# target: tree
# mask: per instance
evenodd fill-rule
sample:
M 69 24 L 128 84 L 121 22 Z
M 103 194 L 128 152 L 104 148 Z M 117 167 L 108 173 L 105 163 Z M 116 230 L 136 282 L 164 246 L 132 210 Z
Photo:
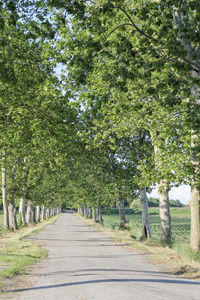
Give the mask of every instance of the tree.
M 187 1 L 183 1 L 178 5 L 173 5 L 172 10 L 174 21 L 175 26 L 177 29 L 178 35 L 178 39 L 183 46 L 185 51 L 183 59 L 189 64 L 191 68 L 190 72 L 192 77 L 195 81 L 190 86 L 191 94 L 193 97 L 193 103 L 191 113 L 193 114 L 195 109 L 199 112 L 200 110 L 200 89 L 199 85 L 200 73 L 200 49 L 199 38 L 198 21 L 200 14 L 199 6 L 196 0 L 192 4 Z M 191 184 L 191 196 L 190 200 L 191 212 L 191 234 L 190 245 L 192 250 L 196 251 L 200 251 L 200 222 L 199 218 L 200 208 L 200 192 L 198 188 L 198 178 L 200 171 L 200 163 L 198 150 L 199 146 L 199 137 L 198 133 L 199 121 L 200 118 L 198 113 L 197 113 L 194 120 L 191 125 L 191 162 L 194 169 L 194 173 L 192 177 Z
M 194 81 L 190 73 L 193 67 L 198 64 L 187 57 L 186 52 L 189 48 L 185 47 L 185 42 L 181 39 L 179 26 L 174 26 L 173 15 L 177 14 L 176 6 L 172 8 L 173 1 L 139 1 L 132 3 L 117 1 L 103 1 L 96 3 L 88 1 L 81 3 L 75 3 L 72 11 L 68 5 L 73 3 L 68 1 L 65 10 L 72 15 L 69 28 L 63 27 L 61 34 L 67 33 L 69 38 L 65 45 L 68 50 L 67 59 L 70 70 L 71 88 L 74 89 L 74 81 L 78 86 L 80 98 L 88 97 L 88 89 L 95 91 L 96 98 L 106 87 L 109 92 L 106 99 L 110 99 L 109 94 L 112 90 L 112 99 L 122 91 L 126 91 L 126 100 L 131 98 L 138 104 L 144 99 L 148 109 L 155 107 L 159 109 L 155 111 L 160 118 L 160 110 L 171 115 L 170 111 L 174 111 L 174 117 L 177 110 L 184 116 L 180 125 L 190 127 L 194 122 L 190 119 L 194 104 L 192 100 L 185 100 L 190 96 L 187 89 L 188 83 L 192 85 Z M 184 26 L 180 25 L 182 30 L 189 25 L 187 35 L 195 39 L 198 34 L 197 23 L 187 23 L 185 17 Z M 193 20 L 197 20 L 199 12 L 196 1 L 187 7 Z M 165 180 L 170 181 L 166 176 L 166 166 L 160 164 L 158 174 L 165 176 Z M 179 18 L 188 2 L 183 1 L 178 8 L 180 11 Z M 192 42 L 196 50 L 194 55 L 198 55 L 198 40 Z M 164 153 L 167 158 L 169 145 L 165 141 L 165 149 Z M 163 187 L 163 181 L 161 177 L 161 189 L 168 189 L 166 181 Z M 168 240 L 171 236 L 166 232 L 162 240 Z M 139 110 L 141 120 L 143 109 L 146 105 L 142 105 Z M 84 40 L 84 45 L 81 51 L 79 46 Z M 149 130 L 156 131 L 150 123 Z M 183 146 L 178 153 L 185 151 Z M 190 108 L 186 115 L 186 107 Z M 120 102 L 119 107 L 124 110 Z M 72 30 L 70 35 L 70 26 L 72 26 Z M 173 139 L 176 140 L 177 132 Z M 107 106 L 111 104 L 108 100 Z M 170 217 L 168 222 L 170 228 Z M 190 174 L 194 173 L 190 169 Z
M 29 197 L 31 188 L 33 191 L 33 184 L 30 188 L 27 174 L 31 165 L 35 159 L 39 157 L 50 161 L 53 155 L 56 160 L 58 160 L 65 147 L 73 142 L 77 112 L 69 107 L 69 93 L 63 95 L 61 89 L 59 80 L 54 74 L 54 65 L 53 60 L 55 52 L 47 40 L 52 33 L 48 24 L 45 20 L 45 13 L 42 17 L 39 12 L 39 6 L 34 8 L 33 19 L 29 18 L 30 8 L 27 3 L 15 1 L 8 1 L 0 4 L 1 17 L 0 22 L 0 27 L 1 33 L 0 42 L 2 46 L 1 54 L 0 73 L 0 106 L 1 110 L 0 119 L 0 125 L 1 129 L 0 142 L 1 156 L 3 160 L 2 170 L 3 174 L 2 177 L 5 219 L 7 220 L 6 193 L 8 191 L 10 203 L 12 206 L 10 212 L 14 212 L 14 196 L 22 197 L 20 209 L 23 213 L 22 218 L 25 226 L 24 213 L 25 191 Z M 6 221 L 5 225 L 6 229 L 10 225 Z M 7 165 L 5 165 L 5 154 L 6 156 Z M 6 166 L 7 168 L 7 182 L 6 179 Z M 34 15 L 36 10 L 38 16 Z M 23 167 L 27 168 L 26 173 Z M 10 214 L 10 220 L 13 219 Z M 22 163 L 26 160 L 26 164 Z

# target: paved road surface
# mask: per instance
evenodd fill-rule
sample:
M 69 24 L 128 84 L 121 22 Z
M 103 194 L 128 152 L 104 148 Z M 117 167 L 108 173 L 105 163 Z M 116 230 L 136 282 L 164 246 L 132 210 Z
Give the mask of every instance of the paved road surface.
M 85 224 L 85 222 L 69 212 L 60 216 L 58 220 L 52 225 L 47 226 L 46 229 L 34 236 L 33 239 L 37 240 L 41 243 L 44 243 L 45 247 L 49 252 L 48 256 L 32 269 L 25 279 L 29 282 L 28 288 L 16 291 L 12 296 L 12 300 L 59 300 L 63 299 L 72 300 L 143 300 L 164 300 L 168 299 L 177 300 L 185 300 L 200 299 L 200 283 L 193 281 L 188 281 L 160 272 L 157 266 L 145 263 L 144 256 L 136 251 L 121 246 L 105 234 Z M 6 293 L 3 296 L 4 299 Z

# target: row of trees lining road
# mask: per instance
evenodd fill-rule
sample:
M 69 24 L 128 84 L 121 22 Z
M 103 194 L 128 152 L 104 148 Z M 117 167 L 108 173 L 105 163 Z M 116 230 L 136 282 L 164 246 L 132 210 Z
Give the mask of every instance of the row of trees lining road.
M 154 149 L 155 167 L 148 163 L 145 152 L 141 152 L 138 167 L 140 174 L 140 188 L 148 186 L 154 181 L 158 182 L 159 188 L 161 227 L 161 239 L 166 241 L 171 239 L 171 230 L 168 194 L 171 182 L 179 183 L 192 175 L 191 211 L 192 215 L 191 249 L 199 249 L 199 191 L 196 186 L 199 174 L 198 140 L 197 133 L 199 126 L 199 94 L 198 90 L 199 72 L 199 30 L 198 26 L 199 10 L 198 1 L 111 1 L 67 1 L 65 5 L 56 1 L 50 1 L 59 11 L 59 21 L 61 41 L 58 41 L 58 45 L 63 51 L 62 60 L 68 67 L 66 82 L 67 88 L 71 89 L 75 100 L 85 104 L 93 123 L 94 143 L 99 144 L 109 139 L 111 147 L 115 147 L 114 134 L 118 137 L 126 136 L 128 139 L 139 140 L 139 132 L 146 131 Z M 149 165 L 153 170 L 147 172 Z
M 1 130 L 0 141 L 2 168 L 2 199 L 4 211 L 4 227 L 14 230 L 18 229 L 15 204 L 15 199 L 17 199 L 23 225 L 30 222 L 31 207 L 43 206 L 47 209 L 61 207 L 56 180 L 55 163 L 59 161 L 62 153 L 66 153 L 65 148 L 69 147 L 75 128 L 74 124 L 77 113 L 68 104 L 68 97 L 62 95 L 59 80 L 54 74 L 54 66 L 52 62 L 52 57 L 55 51 L 46 40 L 50 32 L 45 32 L 42 27 L 37 26 L 37 22 L 28 18 L 28 11 L 23 11 L 27 6 L 16 8 L 17 1 L 8 1 L 0 4 L 0 29 L 1 33 L 0 40 L 1 45 L 0 58 L 0 126 Z M 25 220 L 25 200 L 26 198 L 27 216 Z M 26 18 L 22 18 L 25 13 Z
M 148 216 L 148 200 L 145 191 L 158 182 L 162 241 L 171 241 L 171 224 L 169 194 L 170 186 L 191 182 L 191 249 L 199 252 L 200 238 L 199 143 L 200 105 L 199 85 L 200 67 L 199 22 L 200 12 L 198 1 L 173 0 L 137 1 L 100 0 L 94 1 L 26 1 L 6 1 L 0 4 L 1 14 L 0 25 L 1 35 L 0 39 L 2 47 L 0 68 L 1 108 L 1 146 L 4 214 L 6 214 L 6 167 L 9 174 L 9 202 L 14 206 L 14 192 L 19 196 L 38 204 L 47 204 L 61 203 L 66 200 L 76 206 L 84 204 L 88 207 L 112 206 L 113 201 L 118 203 L 121 225 L 127 223 L 123 208 L 123 199 L 140 194 L 142 209 L 143 233 L 146 237 L 152 236 Z M 55 66 L 62 63 L 63 71 L 59 79 L 54 75 Z

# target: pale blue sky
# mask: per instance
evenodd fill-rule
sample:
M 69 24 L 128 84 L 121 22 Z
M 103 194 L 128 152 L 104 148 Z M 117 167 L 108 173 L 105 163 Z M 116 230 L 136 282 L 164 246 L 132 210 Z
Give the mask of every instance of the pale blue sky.
M 179 200 L 184 204 L 188 204 L 189 202 L 191 190 L 191 187 L 188 185 L 182 185 L 178 187 L 173 187 L 169 193 L 169 198 L 174 200 L 178 199 Z M 159 197 L 158 192 L 157 186 L 152 192 L 151 194 L 148 194 L 148 197 L 152 197 L 157 198 Z

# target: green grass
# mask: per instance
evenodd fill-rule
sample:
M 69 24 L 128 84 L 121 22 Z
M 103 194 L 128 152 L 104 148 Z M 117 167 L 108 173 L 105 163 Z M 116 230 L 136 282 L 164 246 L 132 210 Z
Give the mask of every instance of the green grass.
M 20 274 L 24 274 L 27 268 L 27 266 L 31 265 L 36 261 L 41 258 L 45 257 L 47 252 L 36 244 L 24 238 L 30 235 L 34 234 L 38 231 L 43 229 L 46 225 L 51 224 L 56 221 L 59 215 L 55 216 L 38 224 L 33 224 L 29 227 L 25 227 L 15 232 L 5 232 L 1 238 L 0 251 L 0 288 L 4 287 L 8 278 L 12 278 L 16 275 Z
M 171 208 L 172 237 L 172 242 L 168 246 L 182 256 L 187 257 L 188 261 L 200 263 L 200 257 L 199 253 L 195 253 L 190 250 L 190 208 Z M 149 211 L 150 222 L 152 234 L 152 239 L 146 241 L 146 245 L 149 245 L 150 247 L 159 246 L 165 246 L 160 241 L 160 225 L 159 208 L 150 208 Z M 127 214 L 126 212 L 126 217 L 128 221 L 127 229 L 129 230 L 130 234 L 136 236 L 136 241 L 140 241 L 142 236 L 142 218 L 140 210 L 135 210 L 130 213 L 129 209 Z M 119 215 L 115 214 L 103 214 L 103 226 L 109 228 L 116 230 L 120 230 L 120 220 Z
M 189 243 L 190 233 L 190 210 L 187 208 L 171 208 L 172 235 L 172 242 L 185 242 Z M 131 214 L 130 208 L 126 213 L 126 217 L 128 221 L 128 226 L 131 233 L 139 240 L 142 235 L 142 218 L 140 210 L 132 210 Z M 153 238 L 159 238 L 160 234 L 160 225 L 159 208 L 150 208 L 149 211 L 150 222 L 152 233 Z M 112 214 L 103 214 L 104 226 L 113 229 L 118 230 L 120 227 L 120 222 L 119 215 L 110 213 Z
M 10 278 L 17 274 L 22 274 L 25 270 L 27 266 L 32 264 L 37 260 L 45 256 L 47 252 L 43 249 L 42 249 L 37 245 L 26 240 L 18 240 L 7 243 L 5 247 L 1 250 L 0 255 L 0 279 Z
M 0 235 L 1 237 L 4 232 L 3 218 L 3 213 L 4 212 L 0 211 Z

